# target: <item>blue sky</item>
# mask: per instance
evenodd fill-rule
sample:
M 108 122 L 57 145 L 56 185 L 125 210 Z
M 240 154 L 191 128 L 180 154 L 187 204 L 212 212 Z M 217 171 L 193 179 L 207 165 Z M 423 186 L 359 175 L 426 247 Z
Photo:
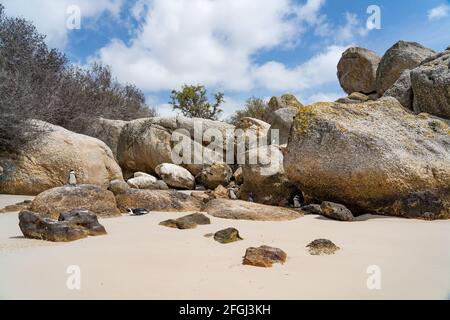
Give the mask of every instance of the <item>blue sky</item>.
M 157 108 L 161 115 L 174 114 L 167 102 L 170 90 L 179 88 L 183 84 L 204 84 L 210 92 L 224 91 L 226 99 L 224 118 L 243 106 L 245 100 L 252 96 L 266 98 L 288 92 L 293 93 L 304 103 L 332 100 L 344 95 L 336 78 L 336 64 L 342 52 L 349 46 L 357 45 L 374 50 L 381 55 L 398 40 L 416 41 L 437 51 L 441 51 L 450 45 L 450 3 L 446 0 L 370 0 L 124 0 L 0 0 L 6 7 L 7 15 L 22 16 L 34 22 L 39 31 L 47 35 L 47 43 L 64 51 L 73 63 L 85 65 L 93 61 L 100 61 L 111 66 L 114 74 L 121 82 L 134 83 L 145 92 L 149 104 Z M 381 14 L 381 29 L 368 30 L 365 23 L 369 17 L 366 9 L 371 5 L 379 6 Z M 75 4 L 81 13 L 81 28 L 72 30 L 67 28 L 68 8 Z

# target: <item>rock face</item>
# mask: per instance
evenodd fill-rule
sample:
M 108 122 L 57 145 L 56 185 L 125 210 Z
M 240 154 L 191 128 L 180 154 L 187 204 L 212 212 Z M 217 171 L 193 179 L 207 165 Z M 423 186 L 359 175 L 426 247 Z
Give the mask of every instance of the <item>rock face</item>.
M 228 185 L 231 179 L 232 175 L 232 170 L 227 164 L 223 163 L 216 163 L 205 167 L 196 177 L 197 182 L 203 186 L 208 189 L 214 189 L 220 185 L 224 186 Z
M 284 174 L 283 161 L 283 155 L 279 147 L 272 145 L 258 148 L 253 152 L 258 153 L 258 160 L 259 164 L 249 164 L 248 161 L 242 166 L 244 183 L 242 185 L 239 194 L 240 199 L 244 200 L 248 199 L 249 193 L 253 192 L 256 202 L 271 205 L 276 205 L 285 206 L 299 192 L 297 188 L 287 180 Z M 253 151 L 249 150 L 246 154 L 247 157 Z
M 397 99 L 404 107 L 408 109 L 413 110 L 413 92 L 411 84 L 410 69 L 404 71 L 396 82 L 384 93 L 384 97 L 393 97 Z
M 313 198 L 323 201 L 331 201 L 344 204 L 355 214 L 375 213 L 414 218 L 450 218 L 449 205 L 450 198 L 450 145 L 449 126 L 445 123 L 424 114 L 416 116 L 408 112 L 393 98 L 382 98 L 376 101 L 350 105 L 331 103 L 319 103 L 301 109 L 296 118 L 284 160 L 284 166 L 288 178 L 297 185 L 305 193 Z M 414 196 L 418 192 L 428 192 L 441 202 L 439 209 L 435 206 L 427 206 L 428 201 L 423 201 L 419 211 L 409 204 L 421 199 Z M 416 200 L 411 202 L 411 197 Z
M 214 235 L 214 240 L 220 243 L 225 244 L 235 242 L 240 240 L 244 240 L 240 237 L 238 229 L 233 228 L 228 228 L 223 230 L 217 231 Z
M 54 187 L 61 186 L 67 183 L 69 170 L 74 169 L 77 175 L 77 183 L 82 184 L 95 184 L 106 188 L 112 179 L 122 179 L 121 169 L 115 161 L 112 153 L 105 143 L 97 139 L 69 131 L 63 128 L 38 121 L 34 121 L 39 128 L 47 129 L 46 133 L 27 149 L 16 155 L 0 155 L 0 165 L 4 168 L 4 172 L 0 177 L 0 193 L 10 194 L 36 195 L 41 192 Z
M 164 221 L 161 222 L 160 225 L 173 228 L 182 229 L 192 229 L 197 227 L 197 225 L 207 225 L 211 223 L 209 218 L 204 215 L 201 213 L 195 213 L 176 219 L 171 219 Z
M 261 267 L 272 267 L 273 263 L 279 263 L 284 264 L 288 255 L 282 250 L 278 248 L 271 247 L 263 245 L 257 248 L 251 247 L 247 249 L 243 261 L 243 265 L 249 265 Z
M 48 218 L 42 217 L 35 213 L 30 211 L 23 211 L 19 213 L 19 227 L 26 238 L 38 239 L 57 242 L 65 242 L 72 241 L 84 238 L 91 234 L 93 236 L 106 234 L 106 231 L 103 226 L 99 224 L 95 214 L 87 211 L 77 211 L 67 212 L 60 216 L 59 221 Z
M 103 235 L 107 233 L 103 225 L 100 224 L 97 218 L 96 214 L 88 210 L 76 209 L 71 210 L 63 213 L 59 216 L 58 221 L 62 222 L 66 222 L 74 226 L 83 228 L 87 231 L 88 235 L 92 236 Z
M 177 165 L 168 163 L 164 163 L 159 165 L 155 168 L 156 173 L 162 178 L 167 185 L 175 188 L 193 190 L 191 189 L 195 189 L 195 179 L 193 175 L 186 169 Z
M 281 108 L 273 112 L 269 115 L 270 119 L 271 127 L 270 129 L 274 130 L 278 130 L 279 145 L 282 145 L 287 143 L 294 118 L 298 111 L 298 107 L 284 107 L 286 108 Z M 271 139 L 273 139 L 273 133 L 271 133 Z
M 367 49 L 357 47 L 353 47 L 346 50 L 343 54 L 337 66 L 337 76 L 341 86 L 346 93 L 350 94 L 354 92 L 369 93 L 376 91 L 376 72 L 381 59 L 375 52 Z
M 120 135 L 122 129 L 127 123 L 127 121 L 117 120 L 113 120 L 102 118 L 98 118 L 92 122 L 90 129 L 89 127 L 87 133 L 91 136 L 96 138 L 104 142 L 111 150 L 115 158 L 117 158 L 117 148 Z
M 236 184 L 240 185 L 244 182 L 243 177 L 243 170 L 241 165 L 233 174 L 233 177 Z
M 420 66 L 412 70 L 411 75 L 411 81 L 414 94 L 414 110 L 417 112 L 424 112 L 445 118 L 450 119 L 450 46 L 449 49 L 424 61 Z
M 380 95 L 383 95 L 385 91 L 389 89 L 400 77 L 404 70 L 411 70 L 419 65 L 424 60 L 435 54 L 433 50 L 426 48 L 419 44 L 414 42 L 399 41 L 390 48 L 389 48 L 380 61 L 377 71 L 376 83 L 377 91 Z
M 60 213 L 74 209 L 79 209 L 88 210 L 100 216 L 105 217 L 121 215 L 116 205 L 116 201 L 113 193 L 107 190 L 94 185 L 79 185 L 77 186 L 67 186 L 54 188 L 43 192 L 36 196 L 31 205 L 30 210 L 49 217 L 56 219 L 59 217 Z
M 337 246 L 331 241 L 327 239 L 316 239 L 310 243 L 306 246 L 308 249 L 310 254 L 313 255 L 329 255 L 333 254 L 337 251 L 341 249 Z
M 204 211 L 215 217 L 227 219 L 255 220 L 264 221 L 276 221 L 291 220 L 299 218 L 303 216 L 302 212 L 280 207 L 271 206 L 255 203 L 240 200 L 220 199 L 212 199 L 204 207 Z
M 191 196 L 177 191 L 161 190 L 147 190 L 131 189 L 124 193 L 116 195 L 117 204 L 120 212 L 126 212 L 128 208 L 143 208 L 149 211 L 198 211 L 201 207 L 201 201 Z
M 350 221 L 354 220 L 354 217 L 351 211 L 343 205 L 330 202 L 327 201 L 323 201 L 321 205 L 321 211 L 322 215 L 335 220 L 344 221 Z

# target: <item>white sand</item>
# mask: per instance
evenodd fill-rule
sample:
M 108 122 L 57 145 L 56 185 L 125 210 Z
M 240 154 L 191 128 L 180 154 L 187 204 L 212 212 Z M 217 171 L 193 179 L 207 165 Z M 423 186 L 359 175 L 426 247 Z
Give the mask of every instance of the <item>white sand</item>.
M 400 299 L 448 299 L 450 295 L 450 221 L 438 221 L 430 222 L 381 217 L 350 223 L 327 220 L 318 216 L 310 216 L 287 222 L 258 222 L 227 220 L 211 218 L 213 224 L 190 230 L 179 230 L 158 226 L 159 221 L 184 215 L 184 213 L 154 213 L 140 217 L 127 216 L 101 220 L 109 234 L 105 236 L 93 237 L 69 243 L 53 243 L 22 238 L 16 213 L 0 214 L 0 299 L 27 299 L 46 298 L 77 299 L 115 298 L 152 299 L 345 299 Z M 241 261 L 246 248 L 263 244 L 279 247 L 288 253 L 287 263 L 268 269 L 241 265 Z M 304 247 L 315 238 L 328 238 L 343 249 L 336 254 L 329 256 L 311 256 Z M 224 245 L 202 235 L 230 226 L 238 228 L 244 241 Z M 68 265 L 78 265 L 81 269 L 81 290 L 68 290 L 66 286 Z M 366 270 L 369 265 L 378 265 L 381 269 L 381 290 L 368 290 L 366 283 L 368 276 Z M 0 196 L 0 207 L 23 200 L 19 197 Z

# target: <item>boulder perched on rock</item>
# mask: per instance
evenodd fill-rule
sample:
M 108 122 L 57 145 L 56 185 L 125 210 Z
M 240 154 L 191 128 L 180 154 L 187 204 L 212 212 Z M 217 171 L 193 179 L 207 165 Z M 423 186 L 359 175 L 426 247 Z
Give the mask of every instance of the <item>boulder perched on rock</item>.
M 87 128 L 87 134 L 100 140 L 104 142 L 111 150 L 115 158 L 117 158 L 117 148 L 120 135 L 122 129 L 127 123 L 127 121 L 106 119 L 101 117 L 94 120 L 89 128 Z
M 240 237 L 239 232 L 237 229 L 231 227 L 216 232 L 214 235 L 214 240 L 220 243 L 225 244 L 235 242 L 243 239 Z
M 138 176 L 140 177 L 132 178 L 127 180 L 128 185 L 132 188 L 139 189 L 158 189 L 161 187 L 156 178 L 152 176 Z
M 109 185 L 108 190 L 112 192 L 114 195 L 126 192 L 130 188 L 129 184 L 122 180 L 116 179 L 114 180 L 112 180 Z
M 321 214 L 327 217 L 335 220 L 344 221 L 353 221 L 354 217 L 351 211 L 343 205 L 331 202 L 325 201 L 321 203 Z
M 337 246 L 331 241 L 327 239 L 316 239 L 307 245 L 308 250 L 311 255 L 329 255 L 333 254 L 337 251 L 341 249 Z
M 196 177 L 197 182 L 203 186 L 208 189 L 214 189 L 220 185 L 224 186 L 228 185 L 231 179 L 232 175 L 232 170 L 227 164 L 223 163 L 215 163 L 205 167 Z
M 160 225 L 173 228 L 182 229 L 192 229 L 197 227 L 197 225 L 207 225 L 211 223 L 209 218 L 204 215 L 205 214 L 199 213 L 195 213 L 185 216 L 181 217 L 177 219 L 171 219 L 160 222 Z
M 419 218 L 426 213 L 436 219 L 450 217 L 449 207 L 445 208 L 450 199 L 450 145 L 449 126 L 445 123 L 424 114 L 416 116 L 408 112 L 393 98 L 382 98 L 376 101 L 352 105 L 333 103 L 319 103 L 301 109 L 296 118 L 284 162 L 287 177 L 305 193 L 313 198 L 323 201 L 331 201 L 345 205 L 355 214 L 375 213 L 415 218 Z M 427 207 L 424 201 L 421 212 L 408 205 L 408 199 L 416 193 L 425 191 L 429 192 L 442 201 L 442 205 L 439 210 L 434 206 Z
M 29 211 L 23 211 L 19 213 L 19 226 L 24 236 L 27 238 L 51 241 L 56 242 L 66 242 L 73 241 L 84 238 L 88 236 L 88 231 L 83 227 L 75 225 L 68 222 L 59 222 L 53 219 L 42 217 L 36 213 Z
M 411 82 L 414 94 L 414 111 L 419 112 L 424 112 L 448 119 L 450 119 L 450 46 L 447 50 L 426 60 L 418 67 L 411 71 Z
M 435 54 L 434 51 L 414 42 L 399 41 L 386 51 L 379 64 L 377 71 L 376 83 L 377 87 L 377 92 L 381 95 L 393 85 L 400 77 L 403 71 L 417 67 L 423 60 Z
M 63 128 L 39 121 L 33 121 L 37 127 L 46 131 L 25 149 L 14 155 L 8 154 L 0 154 L 0 164 L 4 170 L 0 178 L 0 193 L 9 194 L 36 195 L 48 189 L 66 184 L 68 180 L 68 173 L 73 168 L 77 175 L 77 182 L 81 184 L 95 184 L 106 188 L 112 179 L 122 179 L 121 169 L 115 161 L 112 153 L 105 143 L 97 139 L 69 131 Z
M 271 145 L 261 147 L 255 150 L 249 150 L 246 154 L 246 158 L 251 154 L 258 155 L 257 164 L 251 164 L 248 162 L 242 166 L 244 183 L 242 185 L 239 194 L 240 199 L 246 200 L 251 192 L 253 193 L 255 202 L 271 205 L 275 205 L 286 206 L 293 197 L 299 192 L 297 187 L 288 181 L 284 174 L 283 161 L 283 154 L 278 146 Z
M 269 101 L 268 105 L 270 109 L 274 111 L 283 108 L 292 107 L 296 108 L 300 108 L 304 105 L 303 104 L 299 102 L 295 96 L 291 94 L 282 94 L 284 95 L 278 97 L 276 96 L 272 97 Z
M 365 102 L 371 99 L 367 95 L 357 92 L 353 92 L 353 93 L 346 97 L 336 100 L 336 102 L 341 103 L 347 104 L 351 104 Z
M 409 68 L 408 70 L 403 71 L 398 80 L 384 93 L 384 97 L 393 97 L 397 99 L 404 107 L 408 109 L 413 110 L 413 92 L 411 82 L 410 72 Z
M 43 192 L 34 198 L 30 208 L 31 211 L 56 219 L 59 217 L 60 213 L 74 209 L 80 209 L 92 211 L 94 213 L 99 216 L 105 217 L 121 215 L 117 207 L 115 198 L 112 192 L 94 185 L 79 185 L 77 186 L 68 186 L 53 188 Z
M 204 211 L 215 217 L 227 219 L 255 220 L 264 221 L 276 221 L 291 220 L 299 218 L 303 216 L 302 212 L 297 211 L 285 208 L 266 205 L 239 200 L 221 199 L 212 199 L 204 207 Z
M 155 168 L 156 173 L 161 177 L 168 186 L 175 188 L 182 189 L 186 189 L 190 190 L 195 189 L 195 179 L 193 175 L 186 169 L 180 166 L 174 164 L 168 163 L 164 163 L 159 165 Z
M 201 207 L 201 201 L 191 196 L 184 193 L 172 190 L 151 190 L 131 189 L 124 193 L 116 195 L 117 206 L 121 212 L 126 212 L 128 208 L 141 208 L 146 209 L 149 211 L 198 211 Z
M 279 263 L 284 264 L 288 255 L 282 250 L 278 248 L 271 247 L 263 245 L 257 248 L 251 247 L 247 249 L 243 261 L 243 265 L 249 265 L 261 267 L 272 267 L 273 263 Z
M 343 53 L 337 67 L 337 76 L 341 86 L 346 93 L 350 94 L 354 92 L 369 93 L 376 91 L 376 72 L 381 59 L 375 52 L 367 49 L 356 47 L 351 47 Z
M 103 235 L 107 233 L 103 225 L 100 224 L 96 214 L 88 210 L 78 209 L 73 209 L 68 211 L 61 213 L 58 219 L 58 221 L 62 222 L 66 222 L 72 225 L 77 226 L 83 228 L 87 231 L 88 235 L 92 236 Z

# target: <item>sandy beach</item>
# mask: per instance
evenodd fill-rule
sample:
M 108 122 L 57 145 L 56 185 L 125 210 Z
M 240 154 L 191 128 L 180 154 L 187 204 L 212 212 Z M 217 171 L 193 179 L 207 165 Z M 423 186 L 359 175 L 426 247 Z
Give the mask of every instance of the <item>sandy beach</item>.
M 109 233 L 105 236 L 92 237 L 69 243 L 54 243 L 23 238 L 18 225 L 17 213 L 0 214 L 0 299 L 319 299 L 448 299 L 450 295 L 450 253 L 447 246 L 450 241 L 450 221 L 423 221 L 374 216 L 362 216 L 355 222 L 336 222 L 313 214 L 293 221 L 279 222 L 261 222 L 228 220 L 211 217 L 211 225 L 200 226 L 192 230 L 179 230 L 158 226 L 160 221 L 186 214 L 158 212 L 139 217 L 127 216 L 100 220 Z M 269 269 L 241 265 L 242 257 L 247 247 L 263 245 L 279 247 L 288 253 L 287 263 Z M 343 249 L 331 256 L 311 256 L 304 247 L 315 238 L 328 238 Z M 237 228 L 245 240 L 229 244 L 221 244 L 203 235 L 231 226 Z M 81 273 L 81 290 L 67 290 L 67 268 L 72 265 L 80 266 Z M 366 283 L 369 276 L 366 269 L 371 265 L 378 265 L 381 271 L 381 290 L 369 290 Z M 0 195 L 0 207 L 30 198 L 26 197 Z

